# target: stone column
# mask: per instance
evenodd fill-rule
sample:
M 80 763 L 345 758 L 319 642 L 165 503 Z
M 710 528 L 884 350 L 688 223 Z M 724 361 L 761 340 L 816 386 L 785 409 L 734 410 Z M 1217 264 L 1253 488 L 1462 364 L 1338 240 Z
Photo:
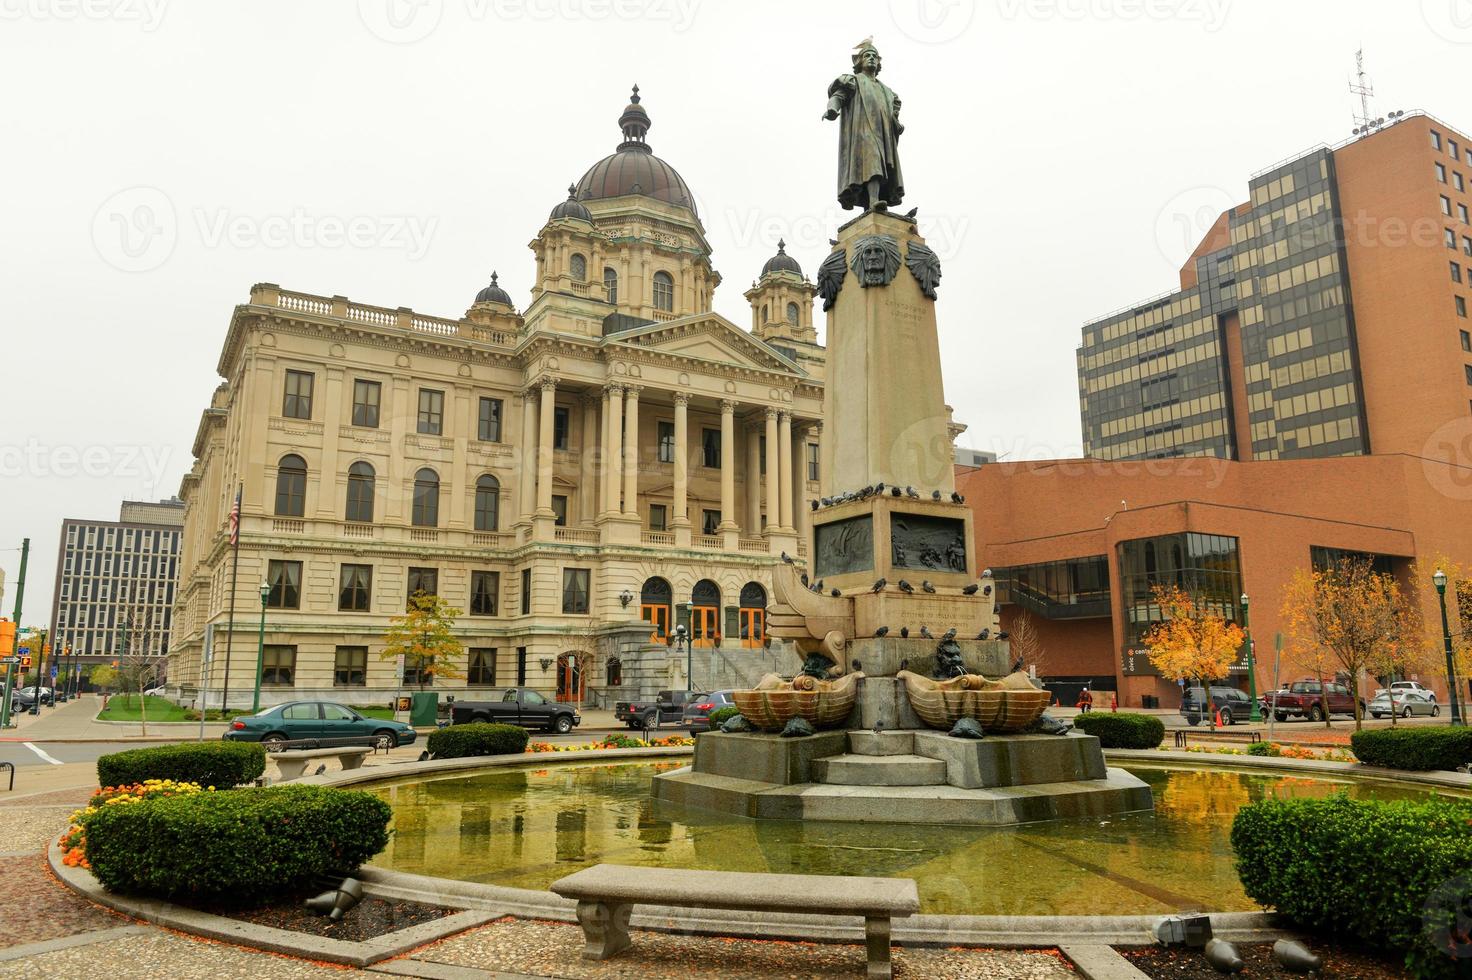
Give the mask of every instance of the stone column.
M 538 443 L 537 476 L 537 517 L 552 517 L 552 493 L 554 450 L 554 417 L 556 382 L 554 378 L 544 377 L 539 381 L 540 395 L 540 421 Z
M 780 513 L 780 525 L 785 531 L 794 529 L 793 505 L 794 499 L 793 484 L 793 438 L 791 413 L 784 411 L 779 413 L 778 457 L 779 467 L 779 496 L 776 511 Z
M 598 445 L 597 425 L 598 421 L 598 399 L 584 393 L 581 399 L 582 410 L 579 489 L 578 496 L 578 523 L 589 523 L 598 511 L 596 458 Z
M 624 456 L 624 490 L 623 513 L 627 516 L 638 518 L 639 434 L 639 386 L 628 386 L 626 390 L 625 409 L 626 418 Z
M 761 474 L 760 431 L 758 426 L 749 424 L 744 429 L 746 444 L 746 459 L 744 475 L 746 490 L 746 511 L 745 528 L 747 536 L 754 537 L 761 535 Z
M 689 461 L 688 438 L 688 404 L 690 397 L 687 392 L 674 392 L 673 506 L 673 512 L 670 525 L 675 532 L 677 545 L 689 546 L 690 523 L 688 512 L 688 465 Z M 682 543 L 679 539 L 682 533 L 685 539 Z
M 806 499 L 807 476 L 806 463 L 807 428 L 803 426 L 795 426 L 791 443 L 786 447 L 791 456 L 793 473 L 791 503 L 793 510 L 793 527 L 800 541 L 806 541 L 809 521 L 809 506 Z
M 605 408 L 606 431 L 603 456 L 604 464 L 604 513 L 615 516 L 620 510 L 622 435 L 622 421 L 623 413 L 622 386 L 611 384 L 605 388 L 607 400 Z
M 769 533 L 781 529 L 780 503 L 779 468 L 779 441 L 778 409 L 768 408 L 765 413 L 766 459 L 767 468 L 766 477 L 766 496 L 767 528 Z
M 536 419 L 535 410 L 537 391 L 536 386 L 529 386 L 522 392 L 522 436 L 520 450 L 521 466 L 518 497 L 518 510 L 523 520 L 529 522 L 535 510 L 535 487 L 536 465 L 538 460 Z
M 814 423 L 812 430 L 817 447 L 818 469 L 818 483 L 817 496 L 824 497 L 828 482 L 828 475 L 824 460 L 824 441 L 823 436 L 824 428 L 823 423 L 821 421 Z
M 736 551 L 739 547 L 740 527 L 735 518 L 735 472 L 734 415 L 737 403 L 729 399 L 723 399 L 720 404 L 721 410 L 721 520 L 719 529 L 724 539 L 723 548 Z

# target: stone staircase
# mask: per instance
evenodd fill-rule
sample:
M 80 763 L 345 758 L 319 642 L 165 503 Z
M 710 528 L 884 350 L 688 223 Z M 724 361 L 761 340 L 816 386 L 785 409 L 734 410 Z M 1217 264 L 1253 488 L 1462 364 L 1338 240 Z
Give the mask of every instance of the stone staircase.
M 947 783 L 947 767 L 944 761 L 915 754 L 913 732 L 848 732 L 848 753 L 813 760 L 814 781 L 822 784 L 848 786 L 938 786 Z

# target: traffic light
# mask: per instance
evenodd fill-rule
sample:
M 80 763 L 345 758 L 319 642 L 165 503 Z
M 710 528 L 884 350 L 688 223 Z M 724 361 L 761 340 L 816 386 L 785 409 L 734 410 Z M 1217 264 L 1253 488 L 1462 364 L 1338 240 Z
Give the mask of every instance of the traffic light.
M 32 657 L 28 654 L 20 657 L 20 666 L 23 671 L 28 671 L 32 665 Z
M 16 624 L 11 620 L 0 620 L 0 656 L 11 656 L 15 654 Z

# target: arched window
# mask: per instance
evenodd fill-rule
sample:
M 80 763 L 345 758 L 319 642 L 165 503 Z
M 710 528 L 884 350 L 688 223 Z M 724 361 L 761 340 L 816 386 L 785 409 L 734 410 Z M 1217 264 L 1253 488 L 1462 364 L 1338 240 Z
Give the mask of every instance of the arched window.
M 653 275 L 653 305 L 657 310 L 668 311 L 673 311 L 674 295 L 674 286 L 672 277 L 668 272 L 660 271 Z
M 374 469 L 368 462 L 360 461 L 352 464 L 348 469 L 345 520 L 353 522 L 372 522 L 374 515 L 375 477 Z
M 668 640 L 671 614 L 672 589 L 668 581 L 659 577 L 651 577 L 644 582 L 641 591 L 641 617 L 652 625 L 651 641 Z
M 587 278 L 587 262 L 585 257 L 579 253 L 575 253 L 571 256 L 570 263 L 570 271 L 572 279 L 576 282 L 584 282 Z
M 704 579 L 696 583 L 691 594 L 692 605 L 690 631 L 691 641 L 694 645 L 707 647 L 719 645 L 720 631 L 720 614 L 721 594 L 718 586 L 712 580 Z
M 607 686 L 621 686 L 622 682 L 622 665 L 621 660 L 617 657 L 610 657 L 606 665 L 606 682 Z
M 765 608 L 767 603 L 767 593 L 763 586 L 755 582 L 749 582 L 741 589 L 739 601 L 739 638 L 742 646 L 748 648 L 756 648 L 764 645 L 766 638 Z
M 279 460 L 276 487 L 275 515 L 285 517 L 300 517 L 304 516 L 307 472 L 305 461 L 299 455 L 289 454 Z
M 616 270 L 611 267 L 606 267 L 603 271 L 603 281 L 607 295 L 607 302 L 612 303 L 617 303 L 618 279 L 618 274 Z
M 796 303 L 788 302 L 786 309 L 786 319 L 789 324 L 796 325 L 799 323 L 799 308 Z
M 438 523 L 438 510 L 440 486 L 439 479 L 435 471 L 429 468 L 422 468 L 416 473 L 414 483 L 411 521 L 414 526 L 425 527 L 436 527 Z
M 479 531 L 497 531 L 499 527 L 499 483 L 494 476 L 487 474 L 479 477 L 476 484 L 474 518 L 474 530 Z
M 764 303 L 761 309 L 761 320 L 763 324 L 770 322 L 769 305 Z

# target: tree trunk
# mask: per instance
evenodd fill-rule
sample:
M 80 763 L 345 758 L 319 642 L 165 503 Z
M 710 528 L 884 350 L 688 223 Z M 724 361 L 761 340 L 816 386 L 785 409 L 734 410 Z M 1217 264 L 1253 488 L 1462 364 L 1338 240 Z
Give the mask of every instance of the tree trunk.
M 1317 672 L 1316 677 L 1320 691 L 1320 709 L 1323 715 L 1324 725 L 1326 729 L 1331 729 L 1331 716 L 1328 706 L 1327 693 L 1323 679 L 1322 672 Z

